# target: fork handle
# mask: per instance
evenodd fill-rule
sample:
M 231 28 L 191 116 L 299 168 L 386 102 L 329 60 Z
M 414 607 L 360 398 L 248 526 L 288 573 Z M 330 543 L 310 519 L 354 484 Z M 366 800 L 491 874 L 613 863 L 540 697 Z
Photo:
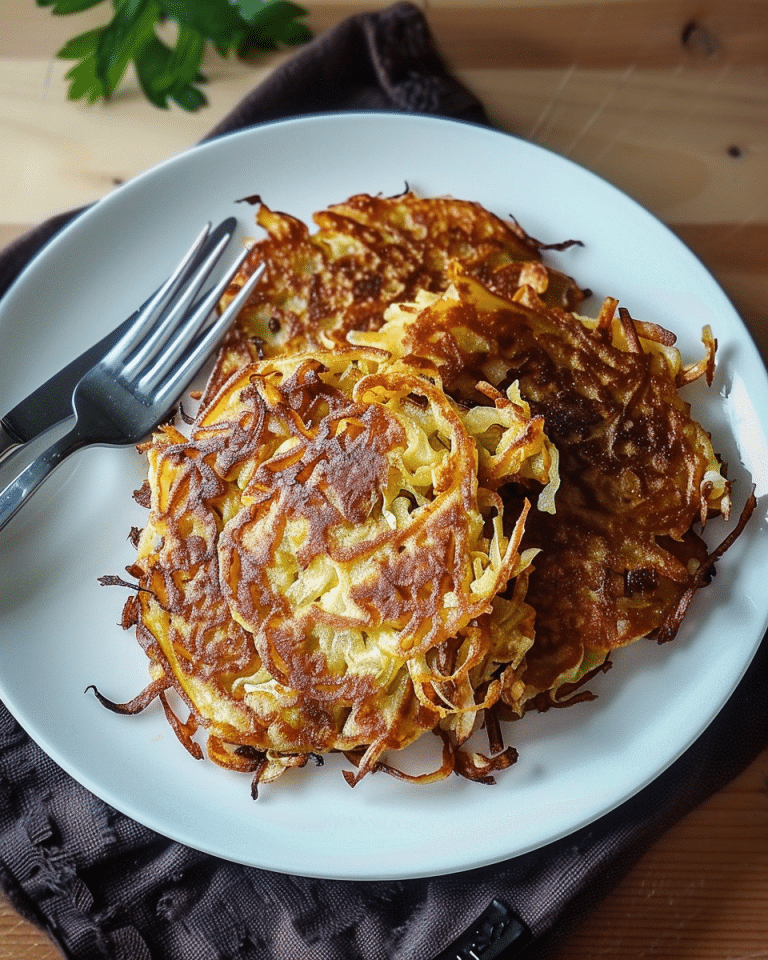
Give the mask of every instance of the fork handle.
M 63 461 L 71 453 L 85 445 L 88 441 L 80 432 L 76 423 L 72 430 L 55 442 L 40 454 L 11 481 L 0 493 L 0 531 L 6 525 L 21 507 Z

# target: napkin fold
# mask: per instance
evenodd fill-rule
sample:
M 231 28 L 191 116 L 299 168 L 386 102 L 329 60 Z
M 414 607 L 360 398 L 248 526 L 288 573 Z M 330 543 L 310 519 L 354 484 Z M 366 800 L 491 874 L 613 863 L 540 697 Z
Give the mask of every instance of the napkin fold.
M 715 722 L 673 766 L 620 808 L 569 837 L 507 862 L 455 875 L 415 880 L 359 883 L 288 876 L 229 863 L 185 847 L 156 834 L 104 804 L 68 776 L 34 744 L 0 704 L 0 887 L 19 912 L 46 932 L 69 960 L 460 960 L 471 957 L 546 957 L 578 918 L 589 910 L 669 826 L 742 771 L 768 742 L 768 647 L 764 643 L 742 682 Z M 483 105 L 444 68 L 420 10 L 406 2 L 381 11 L 352 17 L 295 53 L 211 132 L 209 138 L 258 123 L 301 113 L 350 109 L 416 111 L 487 123 Z M 0 253 L 0 296 L 40 248 L 80 211 L 71 211 L 47 221 Z

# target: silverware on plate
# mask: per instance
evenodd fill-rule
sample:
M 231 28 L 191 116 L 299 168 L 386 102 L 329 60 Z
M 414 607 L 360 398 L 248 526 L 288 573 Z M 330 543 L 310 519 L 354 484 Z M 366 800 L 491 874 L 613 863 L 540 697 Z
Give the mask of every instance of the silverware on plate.
M 13 408 L 0 418 L 0 460 L 41 435 L 55 425 L 73 416 L 72 393 L 78 381 L 100 360 L 125 332 L 131 328 L 141 311 L 148 310 L 152 297 L 145 304 L 97 343 L 90 347 L 34 390 Z M 201 259 L 223 239 L 230 240 L 237 222 L 234 217 L 229 217 L 209 233 L 203 245 L 199 249 L 197 259 Z
M 125 445 L 139 442 L 167 416 L 186 387 L 207 360 L 227 327 L 239 312 L 263 272 L 263 266 L 254 272 L 225 310 L 206 327 L 206 321 L 249 252 L 246 248 L 223 278 L 201 297 L 196 299 L 229 242 L 234 221 L 228 221 L 212 233 L 208 224 L 169 278 L 147 302 L 113 334 L 62 371 L 11 412 L 19 420 L 18 408 L 31 401 L 34 408 L 46 396 L 58 396 L 54 410 L 33 421 L 30 436 L 74 412 L 75 422 L 71 429 L 26 466 L 0 493 L 0 530 L 5 526 L 25 502 L 68 455 L 87 445 Z M 81 374 L 70 394 L 73 379 L 89 361 L 93 364 Z M 68 404 L 60 403 L 63 390 Z M 99 356 L 100 347 L 107 346 L 106 352 Z

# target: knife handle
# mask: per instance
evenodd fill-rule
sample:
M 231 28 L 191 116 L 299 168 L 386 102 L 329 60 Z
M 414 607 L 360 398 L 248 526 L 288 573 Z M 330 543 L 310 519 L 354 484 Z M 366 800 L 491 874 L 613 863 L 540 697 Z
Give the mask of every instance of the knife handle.
M 47 448 L 16 476 L 0 493 L 0 531 L 6 525 L 21 507 L 34 493 L 67 456 L 88 442 L 76 424 L 73 429 Z
M 473 924 L 449 947 L 434 960 L 509 960 L 520 955 L 532 941 L 531 933 L 523 921 L 505 904 L 499 899 L 495 898 Z

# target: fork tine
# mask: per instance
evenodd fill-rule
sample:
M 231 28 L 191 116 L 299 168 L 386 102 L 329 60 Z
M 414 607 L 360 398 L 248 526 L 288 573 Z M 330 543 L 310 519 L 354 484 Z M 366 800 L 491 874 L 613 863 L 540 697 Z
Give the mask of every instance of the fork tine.
M 0 492 L 0 529 L 4 526 L 22 505 L 40 486 L 65 457 L 86 445 L 98 443 L 117 445 L 137 442 L 152 431 L 170 412 L 173 404 L 211 353 L 224 326 L 238 312 L 261 272 L 256 272 L 220 318 L 205 328 L 205 323 L 215 302 L 242 261 L 242 257 L 215 290 L 195 305 L 194 298 L 231 238 L 236 220 L 231 217 L 210 234 L 208 225 L 166 283 L 125 325 L 127 330 L 111 349 L 79 379 L 71 396 L 76 421 L 71 430 L 41 454 Z M 168 313 L 172 318 L 180 312 L 180 333 L 178 338 L 168 330 L 168 338 L 177 355 L 175 361 L 159 356 L 150 356 L 150 366 L 159 389 L 143 392 L 137 379 L 145 375 L 140 367 L 134 376 L 127 372 L 124 358 L 133 354 L 132 343 L 137 331 L 150 329 L 148 341 L 155 336 L 154 324 L 159 317 L 159 327 L 165 328 Z M 179 308 L 186 298 L 188 283 L 193 287 L 188 306 Z M 184 354 L 184 348 L 197 332 L 190 349 Z M 188 309 L 192 318 L 191 322 L 185 317 Z
M 111 361 L 117 361 L 130 352 L 139 338 L 143 337 L 155 322 L 163 308 L 183 284 L 188 269 L 198 256 L 210 234 L 211 226 L 210 221 L 203 229 L 170 276 L 140 310 L 136 320 L 114 345 L 105 358 Z
M 224 236 L 213 247 L 201 264 L 193 260 L 174 296 L 169 298 L 164 310 L 160 315 L 155 317 L 155 322 L 151 329 L 147 331 L 143 342 L 138 342 L 134 349 L 124 358 L 123 371 L 124 376 L 129 379 L 138 376 L 142 368 L 148 364 L 154 356 L 165 350 L 168 339 L 173 335 L 178 325 L 185 317 L 191 305 L 229 242 L 230 236 Z
M 168 370 L 172 368 L 199 332 L 223 294 L 249 254 L 249 250 L 245 249 L 220 281 L 197 302 L 169 337 L 162 351 L 157 353 L 149 367 L 141 376 L 138 382 L 139 390 L 146 391 L 153 389 L 163 378 Z
M 191 349 L 177 360 L 173 366 L 165 367 L 159 372 L 164 380 L 155 386 L 160 397 L 167 398 L 184 388 L 185 383 L 190 380 L 208 358 L 225 329 L 233 322 L 261 277 L 266 267 L 262 263 L 250 276 L 224 311 L 205 331 L 203 335 L 193 344 Z

